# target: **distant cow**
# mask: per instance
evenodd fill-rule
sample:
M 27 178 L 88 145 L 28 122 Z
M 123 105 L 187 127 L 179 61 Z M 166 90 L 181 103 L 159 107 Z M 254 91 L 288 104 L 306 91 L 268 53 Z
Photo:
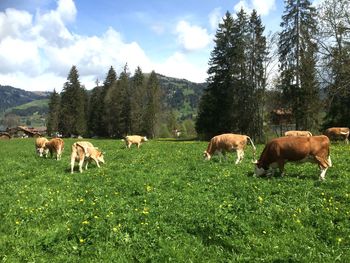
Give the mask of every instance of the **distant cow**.
M 237 151 L 237 158 L 235 164 L 239 163 L 243 160 L 244 154 L 244 149 L 247 144 L 248 139 L 252 146 L 254 155 L 255 156 L 256 149 L 254 144 L 250 137 L 245 135 L 235 134 L 227 133 L 229 134 L 224 134 L 218 135 L 212 138 L 209 143 L 206 151 L 204 151 L 204 156 L 206 160 L 210 160 L 215 153 L 226 156 L 226 152 L 230 152 Z
M 350 133 L 349 128 L 345 127 L 331 127 L 333 128 L 329 128 L 323 133 L 331 140 L 333 140 L 344 139 L 346 144 L 350 143 L 349 142 L 348 138 Z
M 283 177 L 284 166 L 286 162 L 310 162 L 317 163 L 321 171 L 320 179 L 324 181 L 327 169 L 332 166 L 330 155 L 330 148 L 329 150 L 330 142 L 326 136 L 322 135 L 321 136 L 303 137 L 282 137 L 273 139 L 267 143 L 258 161 L 256 160 L 255 173 L 258 176 L 265 174 L 271 168 L 279 168 L 279 169 Z
M 124 140 L 125 140 L 126 146 L 128 148 L 130 148 L 132 144 L 136 144 L 138 148 L 139 148 L 142 143 L 147 141 L 149 140 L 145 137 L 147 136 L 131 135 L 130 136 L 126 136 Z
M 95 162 L 98 167 L 100 167 L 99 162 L 104 163 L 105 163 L 103 153 L 93 146 L 92 143 L 85 141 L 79 141 L 81 142 L 77 142 L 72 145 L 71 162 L 71 173 L 73 173 L 75 162 L 76 161 L 80 162 L 79 163 L 79 170 L 81 174 L 82 172 L 82 167 L 85 160 L 85 170 L 87 170 L 88 164 L 92 160 Z
M 44 137 L 38 137 L 35 141 L 35 146 L 37 154 L 41 157 L 43 156 L 45 148 L 45 145 L 48 141 L 48 139 Z M 48 151 L 48 150 L 47 148 L 45 155 L 47 155 Z
M 64 141 L 60 138 L 54 138 L 47 142 L 46 142 L 44 147 L 45 157 L 47 157 L 48 150 L 50 152 L 50 156 L 53 157 L 53 154 L 56 154 L 56 160 L 60 160 L 64 147 Z
M 312 133 L 308 131 L 307 131 L 292 130 L 288 131 L 287 131 L 283 134 L 286 136 L 312 136 Z

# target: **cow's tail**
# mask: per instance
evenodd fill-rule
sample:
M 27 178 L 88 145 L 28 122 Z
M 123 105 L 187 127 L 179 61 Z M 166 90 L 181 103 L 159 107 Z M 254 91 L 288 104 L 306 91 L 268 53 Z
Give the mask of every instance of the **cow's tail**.
M 255 161 L 256 159 L 256 148 L 252 140 L 248 135 L 247 138 L 249 139 L 251 146 L 252 144 L 253 150 L 253 155 Z
M 313 136 L 311 132 L 308 131 L 308 136 L 312 137 Z

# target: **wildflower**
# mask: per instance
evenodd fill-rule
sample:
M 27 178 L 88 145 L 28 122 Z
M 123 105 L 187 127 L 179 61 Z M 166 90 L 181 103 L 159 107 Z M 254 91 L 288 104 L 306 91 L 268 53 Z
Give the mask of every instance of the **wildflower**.
M 267 233 L 264 229 L 262 232 L 263 234 L 267 234 Z
M 338 237 L 337 240 L 338 243 L 341 243 L 342 242 L 342 238 Z
M 145 207 L 144 208 L 142 212 L 142 213 L 146 215 L 149 214 L 149 208 Z
M 261 204 L 263 202 L 263 198 L 260 196 L 259 195 L 258 200 Z
M 86 241 L 84 239 L 80 238 L 79 241 L 80 243 L 84 243 Z
M 147 184 L 146 189 L 147 192 L 150 192 L 154 189 L 150 186 L 148 185 Z
M 85 225 L 89 224 L 89 221 L 86 220 L 81 223 Z
M 119 231 L 118 230 L 118 228 L 114 227 L 113 230 L 115 232 Z
M 20 221 L 16 220 L 18 221 L 14 222 L 18 225 L 20 224 Z

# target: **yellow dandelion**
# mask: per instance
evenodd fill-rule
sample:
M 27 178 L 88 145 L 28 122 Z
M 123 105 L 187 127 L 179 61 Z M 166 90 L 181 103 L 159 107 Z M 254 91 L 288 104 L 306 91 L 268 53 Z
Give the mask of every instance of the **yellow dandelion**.
M 84 243 L 86 241 L 84 239 L 80 238 L 79 241 L 80 243 Z
M 149 208 L 145 207 L 144 208 L 142 212 L 142 213 L 146 215 L 149 214 Z
M 113 230 L 113 232 L 117 232 L 118 230 L 118 228 L 114 227 Z
M 146 189 L 147 192 L 150 192 L 154 189 L 150 186 L 148 185 L 147 184 Z
M 17 220 L 15 223 L 17 224 L 15 225 L 19 225 L 20 223 L 21 222 Z
M 89 224 L 89 221 L 86 220 L 81 223 L 85 225 Z
M 338 243 L 341 243 L 342 242 L 342 238 L 338 237 L 337 240 Z
M 260 196 L 259 195 L 258 200 L 260 203 L 263 202 L 263 198 Z

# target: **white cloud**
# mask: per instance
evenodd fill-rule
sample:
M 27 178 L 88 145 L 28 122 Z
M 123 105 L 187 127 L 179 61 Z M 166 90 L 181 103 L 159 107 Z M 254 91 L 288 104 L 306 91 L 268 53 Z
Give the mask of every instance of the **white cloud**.
M 212 38 L 208 33 L 206 29 L 195 25 L 191 25 L 187 22 L 182 20 L 182 21 L 178 22 L 177 26 L 176 27 L 176 32 L 178 35 L 178 41 L 181 46 L 187 51 L 193 51 L 207 47 L 209 43 L 210 43 Z
M 265 16 L 269 14 L 270 12 L 276 8 L 275 4 L 275 0 L 252 0 L 248 2 L 247 0 L 240 0 L 234 7 L 234 9 L 237 13 L 242 7 L 247 13 L 251 13 L 251 12 L 254 8 L 257 12 L 259 14 L 263 16 Z
M 198 65 L 195 63 L 189 60 L 188 56 L 180 52 L 176 52 L 171 56 L 164 62 L 155 66 L 155 71 L 164 75 L 172 77 L 177 77 L 182 76 L 182 78 L 190 80 L 196 82 L 200 83 L 205 81 L 207 77 L 206 70 L 207 72 L 207 67 L 202 65 L 202 66 Z
M 215 8 L 209 15 L 209 20 L 210 26 L 212 30 L 216 30 L 218 28 L 218 24 L 220 23 L 222 19 L 221 8 Z
M 56 9 L 45 12 L 38 11 L 33 15 L 27 12 L 14 9 L 8 9 L 0 13 L 0 85 L 9 85 L 28 90 L 54 90 L 61 91 L 72 64 L 78 67 L 81 82 L 89 89 L 95 86 L 96 78 L 103 80 L 110 66 L 114 67 L 118 73 L 127 62 L 131 74 L 135 71 L 136 67 L 140 66 L 143 72 L 149 72 L 153 70 L 162 74 L 176 77 L 185 78 L 192 81 L 203 82 L 206 78 L 206 63 L 199 63 L 188 53 L 182 53 L 176 52 L 165 61 L 156 63 L 149 58 L 139 44 L 134 41 L 126 42 L 116 30 L 111 28 L 100 35 L 87 36 L 77 34 L 69 30 L 66 24 L 74 22 L 77 12 L 74 2 L 70 0 L 59 0 Z M 179 42 L 184 51 L 195 51 L 205 48 L 210 44 L 212 39 L 205 29 L 182 21 L 177 24 L 176 29 Z M 162 34 L 160 26 L 157 31 Z

